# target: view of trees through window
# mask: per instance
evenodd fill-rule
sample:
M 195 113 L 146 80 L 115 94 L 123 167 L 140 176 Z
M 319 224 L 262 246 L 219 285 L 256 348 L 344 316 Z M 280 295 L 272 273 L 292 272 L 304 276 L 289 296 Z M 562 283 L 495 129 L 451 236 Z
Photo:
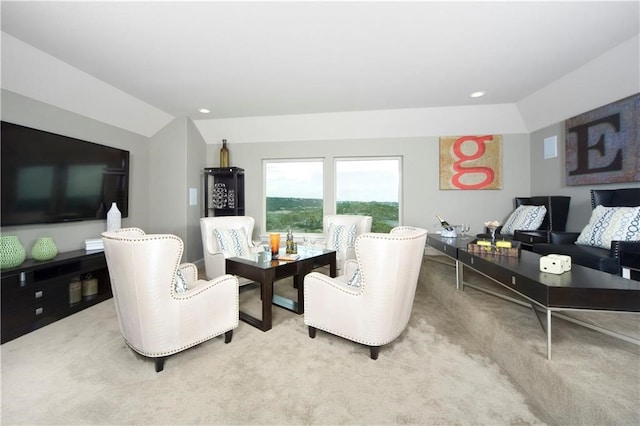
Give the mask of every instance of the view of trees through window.
M 265 161 L 266 219 L 266 232 L 291 230 L 298 233 L 322 233 L 323 205 L 323 160 L 307 160 L 285 161 Z M 373 217 L 372 232 L 387 232 L 399 223 L 400 158 L 389 158 L 337 159 L 335 165 L 336 213 L 368 215 Z
M 372 232 L 388 232 L 399 223 L 400 165 L 400 158 L 361 158 L 357 159 L 336 159 L 336 214 L 352 214 L 372 216 Z

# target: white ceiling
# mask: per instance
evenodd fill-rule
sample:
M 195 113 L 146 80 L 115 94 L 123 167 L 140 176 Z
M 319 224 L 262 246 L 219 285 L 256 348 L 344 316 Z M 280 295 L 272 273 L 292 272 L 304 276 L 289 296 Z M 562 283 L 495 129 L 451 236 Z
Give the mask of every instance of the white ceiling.
M 196 119 L 490 104 L 515 103 L 639 33 L 639 1 L 535 2 L 363 2 L 15 2 L 2 0 L 2 31 L 91 75 L 171 115 Z M 471 99 L 468 95 L 477 90 L 487 91 L 485 98 Z M 205 116 L 197 111 L 204 106 L 212 112 Z

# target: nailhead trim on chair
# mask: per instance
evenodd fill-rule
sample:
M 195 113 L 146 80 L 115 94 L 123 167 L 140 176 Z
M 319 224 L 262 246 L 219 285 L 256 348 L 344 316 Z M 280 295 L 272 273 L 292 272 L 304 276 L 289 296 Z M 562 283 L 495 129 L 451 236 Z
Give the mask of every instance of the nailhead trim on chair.
M 401 226 L 392 229 L 392 232 L 388 234 L 380 233 L 367 233 L 359 235 L 356 241 L 355 247 L 357 260 L 360 256 L 358 250 L 358 240 L 361 238 L 368 238 L 386 240 L 412 240 L 422 237 L 418 235 L 406 236 L 393 235 L 399 231 L 408 230 L 415 230 L 416 228 L 408 226 Z M 321 328 L 314 324 L 305 324 L 315 328 L 360 344 L 371 346 L 382 346 L 391 342 L 396 339 L 402 332 L 394 337 L 384 342 L 373 342 L 355 338 L 332 330 Z M 342 287 L 337 287 L 333 285 L 333 282 L 325 281 L 328 285 L 331 285 L 341 291 L 355 296 L 365 290 L 366 279 L 363 273 L 361 279 L 361 284 L 357 292 L 351 291 Z M 321 276 L 317 278 L 324 281 Z
M 122 241 L 137 242 L 153 240 L 172 239 L 179 241 L 179 254 L 178 259 L 173 272 L 177 271 L 180 265 L 179 261 L 182 257 L 183 251 L 183 241 L 177 236 L 169 234 L 147 234 L 139 228 L 123 228 L 113 232 L 118 233 L 122 233 L 134 231 L 140 232 L 140 238 L 128 237 L 120 237 L 116 238 L 108 236 L 103 236 L 105 238 Z M 139 351 L 131 345 L 127 339 L 123 337 L 128 346 L 136 352 L 148 357 L 156 358 L 164 356 L 172 355 L 202 343 L 236 328 L 238 324 L 233 327 L 210 335 L 190 344 L 171 351 L 155 353 Z M 174 285 L 169 285 L 171 297 L 179 301 L 189 299 L 203 292 L 213 288 L 213 286 L 205 286 L 192 292 L 190 290 L 179 295 L 174 291 Z M 239 305 L 239 295 L 236 291 L 236 305 Z M 230 275 L 222 281 L 233 279 Z

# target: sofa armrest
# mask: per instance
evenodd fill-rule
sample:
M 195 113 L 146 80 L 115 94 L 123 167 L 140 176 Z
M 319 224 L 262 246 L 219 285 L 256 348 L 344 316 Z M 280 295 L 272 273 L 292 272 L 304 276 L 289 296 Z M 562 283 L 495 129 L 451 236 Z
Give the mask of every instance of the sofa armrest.
M 612 241 L 611 250 L 611 255 L 618 258 L 621 266 L 640 270 L 640 241 Z
M 553 231 L 549 233 L 550 243 L 555 244 L 574 244 L 580 234 L 581 233 L 575 232 L 561 232 Z

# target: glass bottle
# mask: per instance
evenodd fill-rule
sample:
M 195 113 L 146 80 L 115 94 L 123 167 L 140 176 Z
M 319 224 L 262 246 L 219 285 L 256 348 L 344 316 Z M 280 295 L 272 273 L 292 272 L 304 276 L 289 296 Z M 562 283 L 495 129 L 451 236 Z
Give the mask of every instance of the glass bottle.
M 289 230 L 287 234 L 286 241 L 286 252 L 287 254 L 291 254 L 294 253 L 293 240 L 293 235 L 291 230 Z
M 436 214 L 436 216 L 440 222 L 442 227 L 446 230 L 449 231 L 453 231 L 454 229 L 447 221 L 441 218 L 439 214 Z
M 222 147 L 220 150 L 220 167 L 229 167 L 229 151 L 226 144 L 227 143 L 226 139 L 222 139 Z

